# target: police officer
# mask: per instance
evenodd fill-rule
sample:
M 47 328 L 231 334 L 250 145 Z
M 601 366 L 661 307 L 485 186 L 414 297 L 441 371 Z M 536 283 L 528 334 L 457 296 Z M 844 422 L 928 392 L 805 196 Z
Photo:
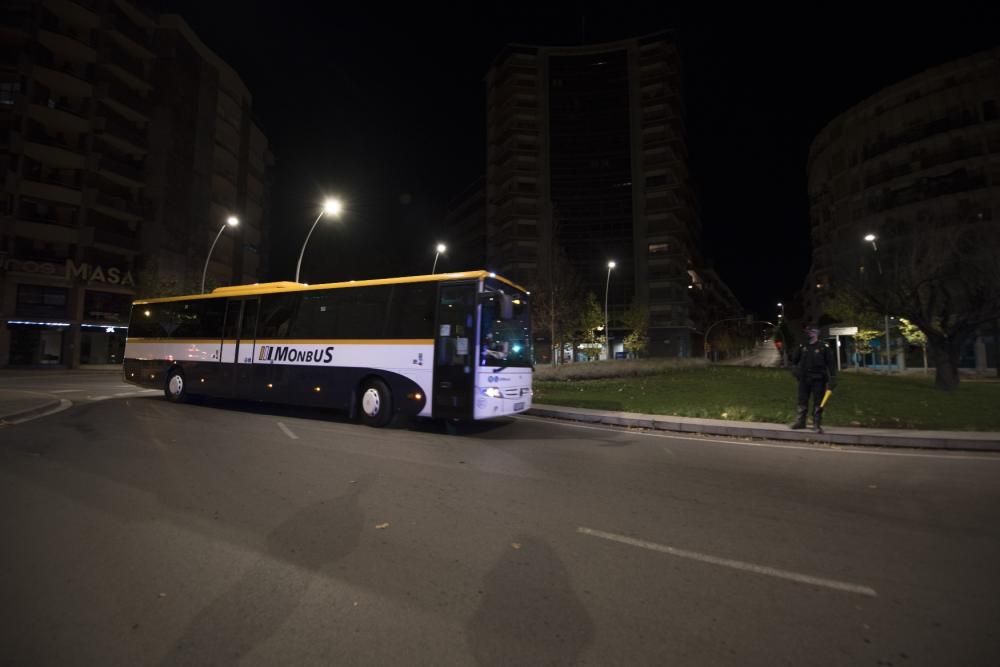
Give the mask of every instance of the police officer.
M 833 350 L 825 343 L 818 341 L 819 331 L 815 326 L 807 326 L 805 330 L 808 337 L 808 343 L 800 345 L 792 354 L 790 360 L 793 372 L 798 381 L 798 397 L 796 421 L 791 425 L 791 429 L 802 429 L 806 427 L 806 418 L 809 406 L 809 399 L 811 394 L 813 409 L 813 424 L 816 431 L 822 434 L 821 423 L 822 415 L 820 405 L 824 392 L 829 387 L 832 391 L 836 385 L 836 361 Z

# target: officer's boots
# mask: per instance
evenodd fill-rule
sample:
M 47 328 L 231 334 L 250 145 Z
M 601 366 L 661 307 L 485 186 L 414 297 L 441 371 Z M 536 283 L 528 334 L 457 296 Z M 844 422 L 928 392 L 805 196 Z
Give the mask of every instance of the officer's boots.
M 822 410 L 818 408 L 814 410 L 813 417 L 813 423 L 814 429 L 816 433 L 824 433 L 821 426 L 822 418 Z
M 804 429 L 806 426 L 806 418 L 808 409 L 808 405 L 799 405 L 797 408 L 797 416 L 795 422 L 791 425 L 791 429 Z

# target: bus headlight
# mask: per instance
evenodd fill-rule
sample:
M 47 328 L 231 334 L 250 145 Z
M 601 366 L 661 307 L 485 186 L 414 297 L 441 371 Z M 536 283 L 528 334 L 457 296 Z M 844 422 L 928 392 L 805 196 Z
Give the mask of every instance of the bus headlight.
M 494 387 L 488 387 L 490 388 L 481 389 L 481 393 L 486 396 L 492 398 L 502 398 L 502 392 L 498 388 Z

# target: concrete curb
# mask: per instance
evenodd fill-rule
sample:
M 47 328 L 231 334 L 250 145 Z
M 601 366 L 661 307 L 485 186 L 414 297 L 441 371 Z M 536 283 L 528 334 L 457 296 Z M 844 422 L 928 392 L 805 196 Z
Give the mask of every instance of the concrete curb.
M 47 414 L 69 406 L 72 403 L 68 400 L 49 397 L 46 401 L 35 406 L 14 412 L 0 415 L 0 426 L 17 424 L 35 417 Z
M 1000 433 L 988 432 L 921 431 L 837 427 L 825 428 L 823 435 L 803 430 L 790 430 L 786 425 L 666 416 L 541 405 L 536 404 L 527 414 L 535 416 L 598 424 L 684 433 L 786 441 L 843 445 L 985 451 L 1000 451 Z

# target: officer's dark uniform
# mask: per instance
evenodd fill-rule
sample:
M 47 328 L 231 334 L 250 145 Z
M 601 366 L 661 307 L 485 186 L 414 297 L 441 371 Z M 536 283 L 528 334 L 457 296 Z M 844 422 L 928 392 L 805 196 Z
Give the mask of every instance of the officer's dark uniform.
M 821 432 L 821 416 L 820 403 L 827 387 L 834 388 L 836 384 L 836 361 L 833 350 L 826 344 L 817 340 L 817 342 L 802 344 L 793 353 L 791 359 L 793 370 L 798 380 L 798 397 L 796 422 L 790 426 L 794 429 L 805 428 L 810 396 L 812 396 L 814 428 Z

